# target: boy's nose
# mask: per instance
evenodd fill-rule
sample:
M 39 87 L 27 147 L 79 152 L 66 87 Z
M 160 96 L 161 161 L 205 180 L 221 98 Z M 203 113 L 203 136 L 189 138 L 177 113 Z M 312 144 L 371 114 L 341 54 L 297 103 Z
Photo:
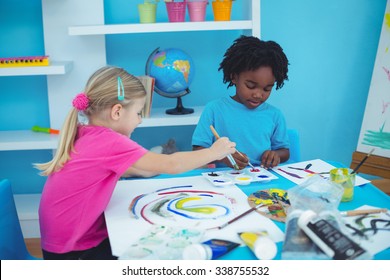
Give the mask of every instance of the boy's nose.
M 256 90 L 255 92 L 254 90 L 253 97 L 254 97 L 258 99 L 261 99 L 263 96 L 263 91 L 261 90 Z

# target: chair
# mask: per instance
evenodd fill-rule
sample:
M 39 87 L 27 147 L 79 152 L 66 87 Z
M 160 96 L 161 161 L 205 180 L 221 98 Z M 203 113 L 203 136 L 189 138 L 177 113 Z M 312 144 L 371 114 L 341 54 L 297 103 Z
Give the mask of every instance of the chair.
M 39 259 L 30 255 L 25 244 L 21 228 L 18 217 L 13 195 L 10 182 L 7 178 L 0 181 L 0 229 L 1 227 L 0 236 L 0 260 L 29 260 Z
M 287 131 L 290 143 L 290 158 L 287 163 L 301 162 L 300 145 L 300 140 L 298 132 L 296 129 L 288 129 Z

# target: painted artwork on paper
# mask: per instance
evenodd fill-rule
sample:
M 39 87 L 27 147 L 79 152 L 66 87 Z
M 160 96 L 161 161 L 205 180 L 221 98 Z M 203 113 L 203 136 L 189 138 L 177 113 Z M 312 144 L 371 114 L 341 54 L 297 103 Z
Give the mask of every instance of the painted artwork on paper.
M 377 253 L 390 247 L 390 214 L 387 212 L 385 213 L 368 214 L 364 215 L 347 217 L 343 217 L 343 221 L 354 240 L 371 253 L 371 255 L 377 254 Z M 375 207 L 365 205 L 365 206 L 360 207 L 356 210 L 367 209 L 371 209 Z
M 142 194 L 132 199 L 129 208 L 130 213 L 137 219 L 141 218 L 148 223 L 154 225 L 180 226 L 184 224 L 188 227 L 205 228 L 211 224 L 219 223 L 222 218 L 231 216 L 231 213 L 234 212 L 234 207 L 236 203 L 235 199 L 220 192 L 201 190 L 196 189 L 191 185 L 186 186 L 176 186 L 157 190 L 151 193 Z
M 390 1 L 388 1 L 385 14 L 375 62 L 368 96 L 363 120 L 358 143 L 357 151 L 366 153 L 374 147 L 376 148 L 373 154 L 379 156 L 390 157 L 390 110 L 389 106 L 390 102 L 390 53 L 389 49 L 390 45 Z
M 300 184 L 304 182 L 312 176 L 317 174 L 326 179 L 328 179 L 330 170 L 336 167 L 320 159 L 316 159 L 312 160 L 290 164 L 282 165 L 273 168 L 273 172 L 274 171 L 280 175 L 297 184 Z M 369 181 L 359 176 L 356 176 L 355 185 L 356 186 L 362 185 L 369 182 Z
M 112 249 L 114 255 L 121 256 L 130 245 L 135 243 L 154 227 L 163 226 L 174 228 L 196 229 L 205 232 L 203 236 L 205 240 L 213 238 L 227 239 L 234 242 L 241 243 L 237 232 L 244 230 L 251 230 L 256 225 L 256 230 L 261 229 L 267 230 L 271 238 L 276 242 L 282 241 L 284 237 L 283 232 L 269 219 L 254 212 L 221 230 L 206 230 L 224 224 L 250 208 L 245 194 L 235 185 L 226 186 L 222 188 L 214 186 L 205 180 L 204 176 L 185 177 L 164 179 L 144 179 L 119 181 L 116 187 L 105 212 L 105 217 Z

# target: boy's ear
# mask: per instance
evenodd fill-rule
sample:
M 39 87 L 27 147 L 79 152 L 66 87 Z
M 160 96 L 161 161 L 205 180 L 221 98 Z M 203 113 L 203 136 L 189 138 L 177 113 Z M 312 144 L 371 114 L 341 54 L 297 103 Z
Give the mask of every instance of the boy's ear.
M 114 120 L 119 120 L 120 117 L 122 112 L 123 106 L 120 104 L 115 104 L 111 109 L 111 118 Z
M 236 84 L 236 79 L 237 75 L 236 74 L 232 74 L 231 77 L 231 82 L 234 84 Z

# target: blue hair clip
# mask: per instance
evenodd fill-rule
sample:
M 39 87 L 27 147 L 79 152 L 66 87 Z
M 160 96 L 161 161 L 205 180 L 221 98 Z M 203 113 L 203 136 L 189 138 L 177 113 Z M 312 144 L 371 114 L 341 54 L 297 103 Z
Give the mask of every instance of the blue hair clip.
M 121 77 L 119 75 L 117 78 L 118 94 L 118 99 L 119 101 L 123 101 L 125 96 L 124 88 Z

